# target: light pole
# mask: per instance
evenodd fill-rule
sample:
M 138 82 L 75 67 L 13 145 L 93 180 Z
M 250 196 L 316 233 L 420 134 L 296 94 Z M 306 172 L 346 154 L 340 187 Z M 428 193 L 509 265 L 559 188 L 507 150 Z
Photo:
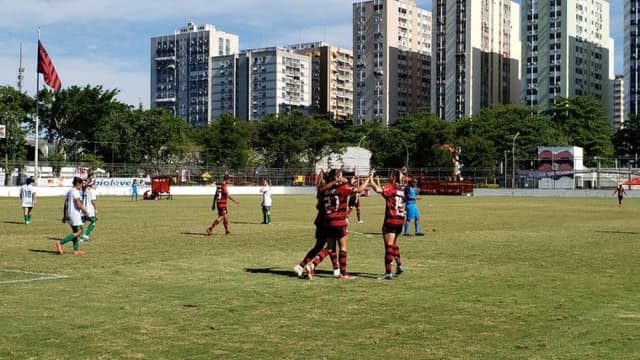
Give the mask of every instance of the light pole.
M 361 148 L 361 144 L 363 140 L 367 137 L 367 135 L 363 135 L 360 139 L 357 146 L 358 147 L 357 151 L 358 156 L 357 163 L 358 167 L 361 163 L 360 160 Z M 357 167 L 355 170 L 354 168 L 354 175 L 357 175 L 358 171 Z M 369 169 L 370 164 L 367 164 L 367 171 L 368 173 Z
M 520 132 L 518 132 L 514 135 L 512 143 L 512 192 L 515 187 L 515 142 L 517 137 L 519 136 Z
M 368 135 L 363 135 L 360 139 L 358 143 L 357 147 L 360 147 L 362 142 L 367 136 Z
M 508 160 L 507 156 L 509 152 L 509 150 L 505 150 L 504 153 L 503 173 L 504 177 L 504 188 L 506 189 L 508 185 Z
M 402 138 L 401 141 L 405 147 L 406 152 L 405 165 L 408 169 L 409 165 L 409 151 L 408 146 L 404 140 Z

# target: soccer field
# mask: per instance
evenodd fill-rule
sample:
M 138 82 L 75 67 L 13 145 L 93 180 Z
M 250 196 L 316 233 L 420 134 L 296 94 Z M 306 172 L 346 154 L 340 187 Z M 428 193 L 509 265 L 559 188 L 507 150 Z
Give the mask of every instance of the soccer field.
M 640 357 L 640 202 L 628 198 L 620 209 L 615 199 L 491 198 L 472 197 L 423 197 L 418 201 L 425 237 L 401 237 L 400 244 L 406 272 L 392 281 L 377 280 L 384 271 L 384 252 L 380 232 L 385 205 L 380 195 L 362 199 L 363 224 L 356 224 L 352 213 L 349 240 L 349 271 L 358 278 L 343 282 L 332 277 L 329 259 L 322 264 L 314 281 L 297 279 L 291 270 L 313 245 L 315 200 L 312 196 L 274 196 L 273 225 L 261 225 L 260 196 L 236 196 L 241 205 L 229 204 L 232 235 L 226 237 L 220 225 L 210 238 L 204 231 L 216 214 L 210 211 L 211 198 L 182 196 L 171 200 L 130 202 L 126 197 L 98 197 L 98 222 L 91 241 L 80 244 L 87 256 L 74 256 L 68 243 L 63 256 L 56 253 L 54 243 L 71 232 L 61 221 L 63 198 L 39 198 L 30 226 L 23 224 L 19 199 L 0 197 L 0 359 L 636 359 Z

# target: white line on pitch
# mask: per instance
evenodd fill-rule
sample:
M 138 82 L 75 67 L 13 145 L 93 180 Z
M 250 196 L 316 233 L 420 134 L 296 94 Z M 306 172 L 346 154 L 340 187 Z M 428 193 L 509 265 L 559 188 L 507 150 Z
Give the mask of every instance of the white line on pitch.
M 62 279 L 70 277 L 66 275 L 39 273 L 19 270 L 5 269 L 0 269 L 0 272 L 6 272 L 23 274 L 32 275 L 39 275 L 40 277 L 28 279 L 12 280 L 0 281 L 0 284 L 6 284 L 37 281 L 47 280 Z
M 369 238 L 373 237 L 374 236 L 370 234 L 360 233 L 362 232 L 357 232 L 349 230 L 349 234 L 353 234 L 363 236 Z

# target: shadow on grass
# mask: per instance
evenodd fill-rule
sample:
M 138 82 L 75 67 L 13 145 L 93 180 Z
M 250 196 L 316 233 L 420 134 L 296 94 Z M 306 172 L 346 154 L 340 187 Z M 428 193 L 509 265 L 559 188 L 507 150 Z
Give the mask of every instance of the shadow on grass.
M 356 277 L 357 278 L 363 278 L 378 279 L 381 275 L 382 274 L 378 274 L 359 272 L 349 272 L 349 274 Z
M 29 249 L 30 252 L 36 253 L 40 253 L 52 255 L 58 255 L 58 253 L 56 250 L 52 250 L 34 249 Z
M 619 234 L 637 235 L 640 235 L 640 232 L 636 232 L 620 231 L 594 231 L 597 233 L 602 233 Z
M 254 225 L 261 224 L 261 222 L 255 222 L 239 221 L 230 221 L 231 224 L 250 224 Z
M 209 235 L 205 233 L 188 232 L 183 232 L 180 234 L 184 235 L 197 236 L 203 236 L 208 237 Z
M 258 274 L 269 274 L 297 278 L 297 276 L 294 272 L 290 270 L 286 270 L 271 268 L 248 268 L 244 270 L 249 273 Z M 356 277 L 377 279 L 381 275 L 375 274 L 360 272 L 350 272 L 349 274 Z M 334 278 L 333 271 L 327 270 L 315 270 L 315 277 L 326 278 Z
M 4 221 L 0 223 L 9 224 L 23 225 L 25 224 L 24 222 L 12 221 Z
M 246 268 L 245 271 L 249 273 L 258 274 L 269 274 L 282 276 L 293 277 L 297 277 L 297 275 L 291 270 L 286 270 L 271 268 Z

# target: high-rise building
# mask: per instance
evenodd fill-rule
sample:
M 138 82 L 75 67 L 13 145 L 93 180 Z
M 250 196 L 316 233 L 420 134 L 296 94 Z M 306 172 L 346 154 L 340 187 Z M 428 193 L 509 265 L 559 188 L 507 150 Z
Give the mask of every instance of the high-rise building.
M 521 0 L 521 35 L 523 59 L 522 64 L 523 80 L 521 90 L 522 102 L 544 111 L 558 97 L 592 96 L 599 100 L 610 111 L 610 59 L 611 45 L 609 19 L 609 2 L 605 0 Z
M 192 126 L 203 126 L 211 122 L 211 99 L 210 92 L 211 82 L 214 75 L 210 72 L 212 57 L 237 53 L 239 46 L 239 36 L 216 30 L 215 26 L 210 24 L 198 25 L 191 22 L 171 35 L 151 38 L 151 97 L 150 101 L 151 107 L 167 108 Z
M 323 42 L 314 42 L 290 45 L 286 48 L 310 57 L 312 62 L 311 69 L 311 107 L 315 113 L 328 116 L 330 120 L 337 122 L 352 122 L 353 114 L 353 51 L 335 47 Z
M 612 89 L 613 87 L 611 105 L 612 103 L 611 114 L 611 125 L 616 128 L 620 129 L 620 128 L 624 127 L 625 117 L 625 97 L 624 95 L 625 83 L 623 75 L 616 75 L 612 83 Z
M 433 11 L 432 106 L 432 112 L 441 118 L 450 121 L 476 114 L 483 108 L 493 104 L 519 103 L 520 83 L 520 43 L 518 35 L 519 25 L 519 4 L 510 0 L 433 0 Z
M 624 85 L 625 107 L 625 116 L 631 116 L 640 114 L 640 0 L 625 0 L 624 5 Z
M 279 113 L 297 109 L 307 111 L 311 104 L 311 58 L 306 55 L 297 53 L 283 48 L 273 47 L 269 48 L 244 50 L 237 54 L 212 57 L 212 71 L 214 75 L 211 88 L 212 98 L 212 116 L 216 117 L 223 113 L 228 113 L 238 118 L 253 121 L 262 121 L 266 115 Z
M 353 5 L 353 42 L 354 64 L 354 123 L 361 124 L 367 121 L 379 122 L 385 124 L 393 123 L 404 114 L 428 111 L 430 106 L 431 48 L 431 12 L 417 7 L 415 0 L 372 0 L 368 1 L 356 1 Z

